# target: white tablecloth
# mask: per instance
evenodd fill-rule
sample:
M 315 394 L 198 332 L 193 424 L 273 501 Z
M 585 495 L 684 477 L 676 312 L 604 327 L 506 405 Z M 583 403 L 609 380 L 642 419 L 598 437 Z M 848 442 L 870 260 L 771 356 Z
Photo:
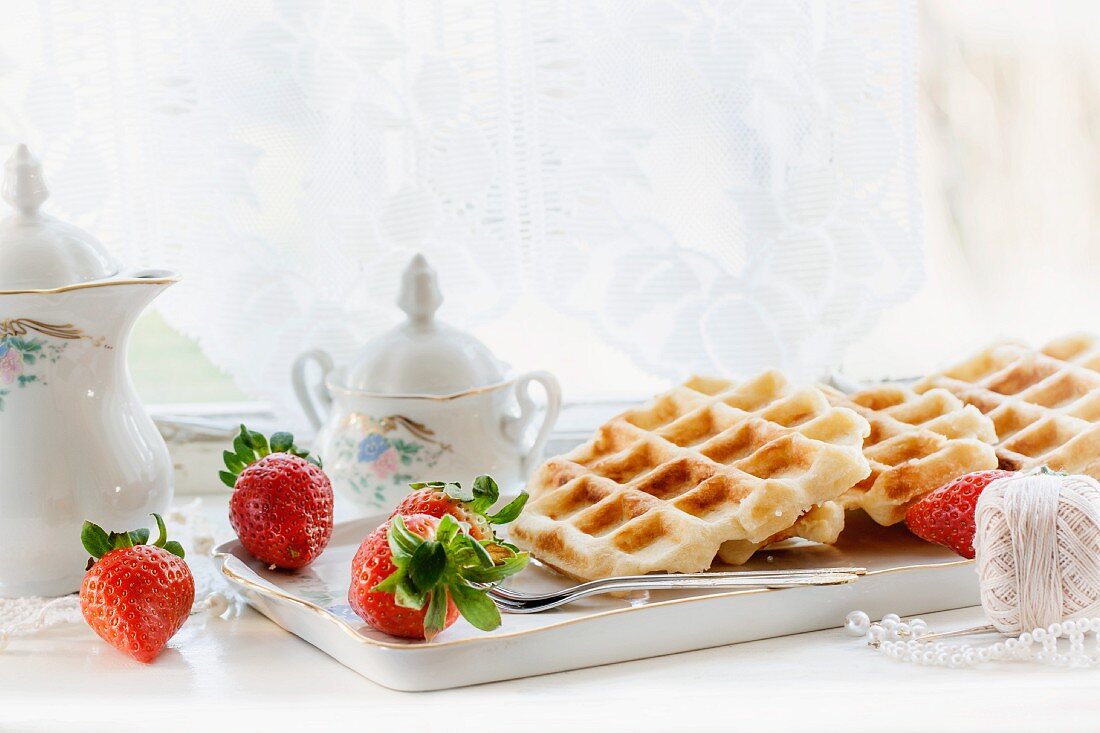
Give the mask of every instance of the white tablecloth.
M 142 666 L 109 647 L 82 625 L 15 640 L 0 657 L 0 731 L 107 730 L 107 723 L 160 730 L 321 730 L 322 723 L 345 730 L 382 731 L 391 723 L 406 722 L 418 731 L 456 731 L 488 726 L 497 731 L 591 731 L 706 730 L 803 731 L 1017 731 L 1100 730 L 1100 669 L 1074 670 L 1013 663 L 966 670 L 912 667 L 879 656 L 839 630 L 817 632 L 584 670 L 431 693 L 402 693 L 380 688 L 246 607 L 236 618 L 192 617 L 154 664 Z M 925 616 L 934 629 L 961 628 L 981 621 L 981 609 L 965 609 Z M 218 515 L 223 499 L 209 499 Z

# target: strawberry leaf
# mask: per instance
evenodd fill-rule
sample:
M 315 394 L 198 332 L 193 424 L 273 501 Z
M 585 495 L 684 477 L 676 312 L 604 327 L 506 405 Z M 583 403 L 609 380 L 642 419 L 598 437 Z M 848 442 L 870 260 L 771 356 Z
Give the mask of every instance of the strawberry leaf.
M 223 453 L 223 461 L 228 469 L 235 474 L 239 474 L 246 466 L 235 453 L 225 450 Z
M 478 513 L 483 513 L 487 510 L 496 502 L 499 497 L 499 488 L 494 479 L 487 475 L 481 475 L 474 479 L 472 494 L 473 502 L 470 509 Z
M 446 514 L 440 521 L 436 531 L 435 539 L 439 542 L 445 545 L 450 543 L 461 531 L 462 527 L 458 521 L 450 514 Z
M 267 439 L 261 433 L 253 431 L 247 431 L 248 439 L 248 445 L 255 450 L 259 457 L 265 456 L 271 454 Z M 291 443 L 294 441 L 291 437 Z
M 111 542 L 106 531 L 97 525 L 87 520 L 82 524 L 81 537 L 81 541 L 84 548 L 93 558 L 100 558 L 112 549 Z
M 475 583 L 496 583 L 523 570 L 528 563 L 530 556 L 526 553 L 520 553 L 510 556 L 491 567 L 466 567 L 461 570 L 461 577 L 468 581 Z
M 242 425 L 242 432 L 233 439 L 233 448 L 238 460 L 245 466 L 250 465 L 256 458 L 255 454 L 251 447 L 247 444 L 246 439 L 247 432 Z
M 294 444 L 292 434 L 282 431 L 274 433 L 269 440 L 261 433 L 250 430 L 242 423 L 238 434 L 233 438 L 231 451 L 223 451 L 223 457 L 227 470 L 219 473 L 221 479 L 229 488 L 234 488 L 237 476 L 254 462 L 273 453 L 285 453 L 302 458 L 320 467 L 322 466 L 320 459 Z
M 170 553 L 177 556 L 182 559 L 185 558 L 185 552 L 182 546 L 178 541 L 170 540 L 164 544 L 163 548 Z
M 271 436 L 270 445 L 271 451 L 275 453 L 288 451 L 294 446 L 293 435 L 287 432 L 276 432 Z
M 500 626 L 501 620 L 499 611 L 493 602 L 488 597 L 485 592 L 462 583 L 454 583 L 449 588 L 451 597 L 462 616 L 472 625 L 483 631 L 491 631 Z
M 431 592 L 423 627 L 425 639 L 430 641 L 445 628 L 448 605 L 447 601 L 448 593 L 446 588 L 438 587 Z
M 522 511 L 529 497 L 525 491 L 519 494 L 516 498 L 504 506 L 496 513 L 487 517 L 490 524 L 506 524 L 516 519 Z
M 128 532 L 122 532 L 120 533 L 112 532 L 108 535 L 111 541 L 112 549 L 118 549 L 129 548 L 133 546 L 131 538 Z
M 458 481 L 445 485 L 444 492 L 447 496 L 458 501 L 467 502 L 473 501 L 475 497 L 475 492 L 471 489 L 464 488 Z M 433 486 L 432 488 L 438 488 Z
M 398 586 L 404 577 L 405 571 L 399 568 L 369 590 L 372 592 L 382 592 L 392 594 L 396 592 Z
M 152 516 L 154 517 L 158 530 L 158 538 L 153 544 L 157 547 L 164 547 L 167 539 L 167 531 L 162 517 L 158 513 L 153 513 Z
M 399 606 L 416 610 L 422 609 L 427 599 L 428 592 L 415 587 L 406 575 L 397 586 L 394 595 L 394 601 Z
M 387 536 L 389 547 L 395 563 L 400 567 L 412 557 L 419 546 L 424 542 L 422 538 L 408 530 L 400 514 L 392 520 Z
M 417 588 L 426 591 L 431 591 L 438 583 L 443 574 L 447 564 L 447 555 L 444 545 L 437 541 L 426 541 L 416 548 L 409 563 L 408 570 L 409 578 Z
M 140 528 L 142 529 L 132 530 L 128 533 L 133 546 L 143 545 L 147 543 L 150 536 L 150 530 L 147 528 Z

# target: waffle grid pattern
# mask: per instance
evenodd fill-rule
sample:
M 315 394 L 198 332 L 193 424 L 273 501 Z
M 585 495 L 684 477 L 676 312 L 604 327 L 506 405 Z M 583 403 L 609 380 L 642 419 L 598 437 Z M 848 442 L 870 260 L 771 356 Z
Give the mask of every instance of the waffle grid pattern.
M 996 452 L 1001 467 L 1010 470 L 1026 470 L 1046 464 L 1055 470 L 1086 474 L 1100 479 L 1100 341 L 1093 335 L 1075 334 L 1054 340 L 1038 350 L 1011 341 L 994 344 L 944 372 L 926 377 L 914 386 L 917 391 L 946 389 L 983 412 L 993 421 L 998 438 Z
M 870 474 L 841 498 L 847 508 L 862 508 L 878 523 L 889 526 L 902 520 L 908 507 L 920 497 L 962 474 L 998 466 L 993 446 L 996 438 L 993 422 L 977 409 L 944 389 L 930 389 L 922 394 L 902 386 L 882 385 L 848 395 L 826 386 L 821 387 L 831 404 L 853 409 L 868 421 L 871 429 L 864 443 L 863 451 L 870 464 Z
M 512 539 L 547 564 L 568 575 L 583 579 L 653 572 L 697 572 L 710 567 L 724 542 L 734 558 L 751 553 L 745 542 L 757 545 L 796 527 L 803 515 L 819 519 L 828 512 L 807 512 L 817 505 L 832 501 L 869 472 L 859 447 L 869 428 L 866 421 L 850 410 L 832 407 L 821 392 L 811 387 L 794 389 L 774 370 L 741 383 L 697 377 L 657 397 L 644 407 L 621 414 L 600 427 L 592 439 L 566 455 L 548 460 L 536 473 L 528 487 L 533 499 L 511 529 Z

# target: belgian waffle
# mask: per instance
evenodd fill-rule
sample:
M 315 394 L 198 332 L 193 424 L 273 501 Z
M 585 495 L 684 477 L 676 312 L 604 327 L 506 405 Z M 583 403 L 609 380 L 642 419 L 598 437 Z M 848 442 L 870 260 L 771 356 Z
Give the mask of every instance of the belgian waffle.
M 1014 341 L 994 344 L 944 372 L 926 377 L 913 386 L 918 391 L 944 388 L 985 413 L 993 422 L 998 438 L 996 449 L 1000 467 L 1012 470 L 1025 470 L 1045 464 L 1056 470 L 1087 474 L 1100 479 L 1100 343 L 1094 336 L 1077 334 L 1056 339 L 1037 351 Z
M 868 465 L 859 448 L 869 429 L 867 422 L 849 409 L 831 407 L 821 392 L 811 387 L 793 389 L 779 372 L 769 371 L 742 383 L 696 377 L 658 397 L 645 406 L 621 414 L 600 427 L 587 443 L 542 465 L 527 486 L 532 499 L 509 531 L 512 540 L 549 566 L 578 579 L 659 572 L 697 572 L 709 568 L 725 542 L 729 557 L 742 560 L 758 546 L 783 533 L 811 531 L 824 514 L 813 507 L 833 500 L 868 474 Z
M 960 475 L 973 471 L 997 467 L 998 462 L 992 444 L 997 439 L 993 423 L 977 409 L 944 389 L 933 389 L 920 394 L 908 388 L 882 385 L 847 395 L 829 387 L 821 387 L 832 405 L 851 408 L 868 420 L 871 430 L 864 442 L 863 451 L 870 464 L 870 474 L 840 499 L 847 508 L 863 508 L 878 524 L 891 525 L 903 520 L 908 507 L 920 497 Z

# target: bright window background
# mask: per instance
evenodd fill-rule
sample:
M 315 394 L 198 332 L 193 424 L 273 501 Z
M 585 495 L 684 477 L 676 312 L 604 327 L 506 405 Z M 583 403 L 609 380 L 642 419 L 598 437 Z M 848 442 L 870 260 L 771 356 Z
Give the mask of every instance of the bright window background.
M 1100 331 L 1100 68 L 1100 3 L 1088 1 L 1030 2 L 927 0 L 921 3 L 920 144 L 927 279 L 911 300 L 884 313 L 876 328 L 849 351 L 844 368 L 859 377 L 911 376 L 954 360 L 962 353 L 1000 337 L 1018 338 L 1036 344 L 1072 330 Z
M 1025 2 L 923 0 L 921 4 L 920 158 L 927 277 L 920 291 L 904 304 L 888 309 L 872 332 L 850 349 L 842 367 L 856 377 L 910 376 L 932 368 L 1001 335 L 1038 342 L 1072 329 L 1097 329 L 1100 210 L 1100 48 L 1094 33 L 1100 25 L 1100 4 L 1084 0 L 1053 3 Z M 154 313 L 143 318 L 134 337 L 132 368 L 143 396 L 151 402 L 239 400 L 243 397 L 230 378 L 211 365 L 192 342 L 176 333 Z
M 918 295 L 887 312 L 872 333 L 851 349 L 843 367 L 858 377 L 907 376 L 926 370 L 995 336 L 1013 336 L 1039 341 L 1067 330 L 1095 328 L 1100 206 L 1100 49 L 1093 32 L 1100 22 L 1100 5 L 1091 2 L 1003 3 L 987 0 L 958 3 L 947 0 L 925 0 L 921 5 L 920 140 L 927 278 Z M 228 376 L 203 357 L 197 346 L 152 312 L 141 319 L 132 343 L 132 369 L 143 397 L 151 402 L 236 401 L 245 397 Z

